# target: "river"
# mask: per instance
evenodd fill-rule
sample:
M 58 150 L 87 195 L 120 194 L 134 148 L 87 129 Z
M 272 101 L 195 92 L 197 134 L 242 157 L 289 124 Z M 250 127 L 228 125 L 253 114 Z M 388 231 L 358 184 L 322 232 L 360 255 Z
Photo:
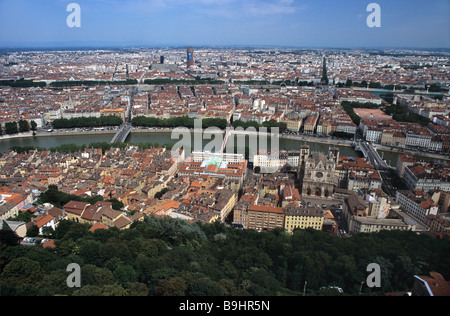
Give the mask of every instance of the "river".
M 0 153 L 6 152 L 13 146 L 35 146 L 45 148 L 49 148 L 58 146 L 64 144 L 88 145 L 95 142 L 110 142 L 114 135 L 114 133 L 108 134 L 68 135 L 56 135 L 32 137 L 15 138 L 0 140 Z M 291 150 L 298 150 L 302 144 L 310 145 L 312 151 L 328 152 L 329 147 L 339 147 L 342 155 L 354 157 L 358 157 L 361 155 L 350 147 L 344 146 L 336 146 L 314 142 L 308 142 L 289 140 L 280 138 L 280 149 Z M 178 143 L 180 139 L 172 139 L 172 134 L 169 132 L 132 132 L 126 142 L 135 144 L 140 143 L 157 143 L 161 145 Z M 212 141 L 206 138 L 202 140 L 204 146 Z M 268 139 L 268 145 L 270 148 L 270 136 Z M 246 145 L 250 144 L 247 138 Z M 192 137 L 192 144 L 194 143 L 193 136 Z
M 44 148 L 49 148 L 58 146 L 64 144 L 88 145 L 95 142 L 110 142 L 114 135 L 113 133 L 107 133 L 103 134 L 91 134 L 85 135 L 81 134 L 73 135 L 57 135 L 33 137 L 13 138 L 0 140 L 0 154 L 9 150 L 11 146 L 36 146 Z M 361 157 L 362 154 L 347 146 L 337 146 L 316 142 L 311 142 L 291 140 L 281 138 L 279 142 L 279 148 L 291 151 L 298 150 L 300 146 L 305 144 L 310 146 L 312 151 L 327 153 L 330 147 L 339 147 L 341 156 L 356 157 Z M 172 139 L 170 132 L 144 132 L 132 132 L 128 138 L 126 143 L 157 143 L 161 145 L 178 143 L 180 139 Z M 397 163 L 399 153 L 385 150 L 379 150 L 380 154 L 391 166 L 395 167 Z M 203 146 L 211 143 L 211 139 L 203 139 Z M 431 159 L 419 155 L 415 155 L 420 159 L 431 160 Z M 270 136 L 268 139 L 268 148 L 270 148 Z M 248 146 L 250 140 L 246 139 L 246 145 Z M 194 144 L 193 135 L 192 137 L 192 144 Z

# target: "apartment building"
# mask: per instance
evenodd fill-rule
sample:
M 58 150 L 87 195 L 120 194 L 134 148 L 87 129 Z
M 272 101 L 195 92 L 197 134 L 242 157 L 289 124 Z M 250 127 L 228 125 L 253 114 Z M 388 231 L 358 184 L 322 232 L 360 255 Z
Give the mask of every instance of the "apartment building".
M 259 167 L 262 173 L 270 173 L 277 172 L 283 169 L 289 169 L 294 171 L 298 169 L 300 160 L 299 152 L 295 151 L 287 151 L 273 152 L 265 150 L 259 150 L 254 156 L 254 160 L 253 162 L 254 168 Z
M 285 213 L 283 208 L 279 207 L 273 207 L 257 205 L 251 205 L 248 209 L 247 225 L 245 226 L 249 229 L 261 231 L 270 230 L 276 228 L 283 228 L 284 226 Z
M 398 161 L 396 167 L 397 172 L 400 178 L 403 178 L 405 173 L 405 168 L 409 166 L 411 166 L 415 164 L 415 160 L 413 156 L 405 154 L 400 154 L 398 157 Z
M 396 195 L 396 201 L 400 206 L 402 210 L 418 220 L 424 222 L 427 215 L 438 215 L 439 207 L 422 191 L 397 190 Z
M 285 208 L 285 229 L 288 233 L 292 234 L 295 229 L 306 229 L 310 228 L 321 231 L 323 227 L 324 219 L 324 214 L 323 210 L 317 207 L 308 207 L 305 205 L 297 203 L 293 203 Z
M 441 191 L 450 192 L 450 180 L 448 170 L 444 169 L 437 169 L 430 166 L 415 165 L 405 166 L 404 179 L 407 185 L 410 190 L 422 190 L 426 192 L 434 190 Z
M 304 133 L 307 134 L 315 134 L 317 125 L 319 118 L 319 114 L 317 113 L 313 113 L 308 117 L 307 117 L 304 123 Z

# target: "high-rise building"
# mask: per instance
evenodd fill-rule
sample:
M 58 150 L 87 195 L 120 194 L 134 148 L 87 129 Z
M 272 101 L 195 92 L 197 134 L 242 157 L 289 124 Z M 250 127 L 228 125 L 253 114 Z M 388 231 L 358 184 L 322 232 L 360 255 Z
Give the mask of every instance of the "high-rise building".
M 194 51 L 192 47 L 189 47 L 187 50 L 187 66 L 190 67 L 194 65 L 195 64 L 194 59 Z
M 165 56 L 160 56 L 160 64 L 164 64 L 165 58 Z

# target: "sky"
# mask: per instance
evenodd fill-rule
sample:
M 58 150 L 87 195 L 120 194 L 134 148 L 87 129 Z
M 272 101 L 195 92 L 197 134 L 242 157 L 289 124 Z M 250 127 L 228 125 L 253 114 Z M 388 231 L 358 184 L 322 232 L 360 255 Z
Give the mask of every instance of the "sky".
M 106 46 L 226 46 L 277 46 L 307 48 L 450 48 L 450 0 L 263 0 L 0 0 L 0 47 L 11 47 Z M 71 2 L 80 5 L 81 27 L 70 27 L 66 24 L 69 13 L 66 8 Z M 367 18 L 372 12 L 366 11 L 369 3 L 377 3 L 380 7 L 381 27 L 370 28 L 367 24 Z

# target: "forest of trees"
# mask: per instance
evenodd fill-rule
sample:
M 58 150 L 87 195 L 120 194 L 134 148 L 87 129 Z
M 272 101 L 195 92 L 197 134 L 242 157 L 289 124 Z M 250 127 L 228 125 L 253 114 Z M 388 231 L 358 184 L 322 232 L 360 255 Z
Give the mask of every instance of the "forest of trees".
M 431 123 L 430 119 L 421 115 L 409 112 L 407 108 L 401 105 L 391 105 L 391 106 L 385 108 L 385 113 L 392 116 L 395 121 L 399 122 L 418 123 L 426 127 Z
M 94 117 L 80 117 L 68 119 L 58 119 L 53 121 L 52 125 L 54 129 L 72 128 L 95 127 L 120 126 L 119 125 L 123 124 L 123 119 L 113 115 L 108 116 Z
M 78 86 L 94 86 L 115 85 L 135 85 L 139 82 L 135 79 L 129 79 L 125 80 L 82 80 L 76 81 L 78 80 L 68 81 L 60 81 L 52 82 L 49 87 L 60 88 Z
M 30 123 L 26 120 L 21 120 L 17 121 L 9 122 L 5 123 L 5 128 L 3 129 L 0 125 L 0 135 L 7 134 L 9 135 L 14 134 L 20 133 L 27 132 L 31 130 L 35 131 L 37 126 L 37 124 L 33 121 L 31 121 L 31 126 Z
M 144 84 L 149 85 L 174 85 L 178 84 L 183 85 L 201 85 L 206 84 L 204 85 L 210 84 L 208 85 L 219 84 L 225 84 L 225 82 L 221 80 L 207 79 L 201 79 L 200 77 L 196 77 L 196 78 L 191 80 L 183 79 L 148 79 L 144 80 Z
M 134 126 L 147 127 L 153 127 L 174 128 L 179 127 L 194 128 L 196 119 L 187 117 L 175 117 L 167 119 L 162 119 L 151 117 L 137 116 L 132 119 L 132 123 Z M 218 118 L 207 118 L 202 120 L 202 128 L 204 129 L 212 127 L 216 127 L 223 130 L 227 128 L 227 120 Z
M 268 121 L 261 124 L 257 123 L 259 122 L 253 121 L 246 122 L 239 120 L 235 120 L 232 125 L 234 129 L 235 128 L 242 127 L 245 131 L 249 128 L 256 128 L 254 129 L 258 130 L 261 128 L 267 128 L 267 131 L 270 132 L 272 128 L 278 128 L 280 133 L 283 133 L 287 128 L 287 124 L 285 123 L 280 123 L 272 121 Z
M 39 87 L 45 87 L 47 86 L 46 82 L 42 81 L 43 82 L 36 82 L 32 80 L 26 80 L 22 78 L 23 79 L 17 80 L 0 80 L 0 86 L 5 86 L 22 88 Z
M 351 119 L 352 119 L 353 123 L 357 125 L 358 126 L 360 125 L 361 119 L 354 111 L 354 105 L 350 102 L 345 101 L 341 103 L 344 109 Z
M 123 119 L 119 117 L 115 116 L 102 116 L 98 118 L 96 117 L 85 117 L 66 119 L 57 119 L 53 121 L 52 125 L 54 129 L 60 129 L 81 128 L 104 127 L 119 126 L 123 123 Z
M 89 231 L 90 225 L 63 220 L 53 233 L 56 249 L 18 246 L 10 231 L 4 228 L 1 232 L 0 257 L 0 289 L 3 296 L 39 295 L 108 296 L 281 296 L 303 295 L 304 286 L 307 281 L 306 295 L 334 295 L 338 292 L 320 290 L 322 287 L 339 286 L 344 290 L 344 295 L 359 295 L 361 284 L 368 278 L 367 267 L 370 263 L 378 263 L 381 268 L 381 288 L 362 287 L 362 295 L 381 295 L 390 291 L 411 290 L 414 274 L 425 275 L 432 271 L 440 272 L 448 280 L 450 276 L 450 245 L 448 241 L 418 235 L 412 232 L 392 231 L 357 235 L 350 238 L 339 238 L 320 231 L 308 230 L 296 230 L 293 235 L 288 235 L 282 229 L 260 233 L 254 231 L 233 229 L 219 223 L 205 225 L 169 218 L 146 217 L 144 221 L 134 223 L 129 230 L 120 231 L 115 229 Z M 69 273 L 65 271 L 70 263 L 78 263 L 81 268 L 81 288 L 69 288 L 66 283 Z

